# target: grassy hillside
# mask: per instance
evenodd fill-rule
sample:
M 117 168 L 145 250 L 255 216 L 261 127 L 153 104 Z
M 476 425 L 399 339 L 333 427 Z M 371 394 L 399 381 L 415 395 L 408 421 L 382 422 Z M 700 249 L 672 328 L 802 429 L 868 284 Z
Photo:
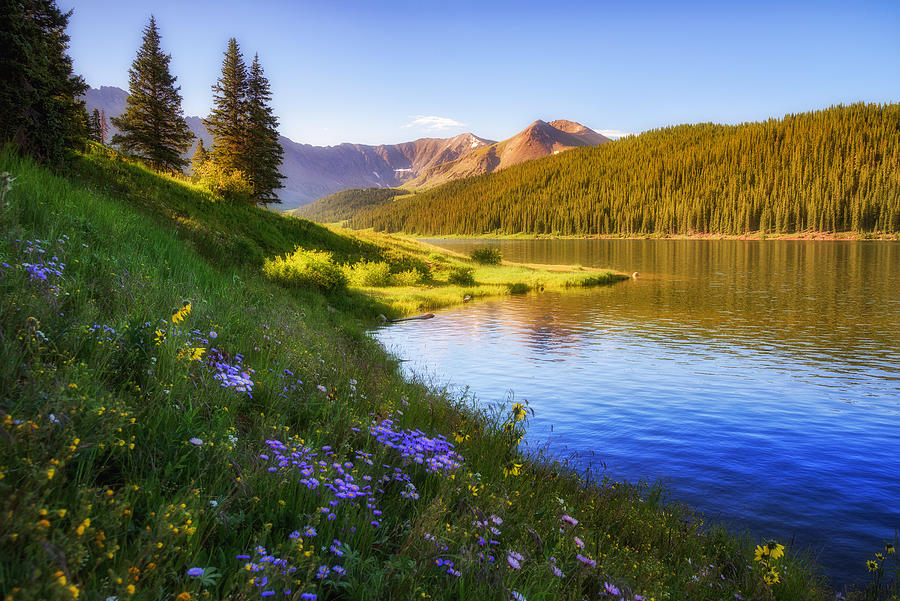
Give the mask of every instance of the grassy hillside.
M 5 599 L 445 599 L 826 599 L 826 594 L 797 549 L 757 549 L 765 561 L 754 560 L 754 542 L 705 523 L 685 508 L 666 504 L 664 491 L 649 485 L 628 486 L 577 474 L 520 442 L 529 420 L 528 406 L 474 406 L 401 378 L 396 363 L 362 332 L 359 319 L 371 313 L 358 296 L 279 287 L 260 276 L 258 266 L 244 261 L 238 246 L 259 253 L 303 243 L 349 257 L 373 252 L 370 245 L 303 222 L 279 221 L 265 212 L 228 206 L 177 183 L 94 155 L 76 162 L 65 178 L 4 152 L 0 167 L 17 178 L 0 211 L 0 589 Z
M 508 168 L 493 174 L 461 180 L 359 212 L 349 223 L 352 227 L 430 235 L 502 233 L 513 234 L 603 235 L 788 233 L 818 231 L 895 234 L 900 232 L 900 104 L 878 105 L 853 104 L 761 122 L 729 126 L 708 124 L 679 126 L 653 131 L 594 148 L 579 149 Z
M 337 223 L 350 218 L 362 209 L 388 203 L 397 196 L 408 194 L 408 191 L 397 188 L 369 188 L 367 189 L 354 189 L 344 190 L 319 199 L 309 204 L 286 212 L 287 214 L 313 220 L 320 223 Z

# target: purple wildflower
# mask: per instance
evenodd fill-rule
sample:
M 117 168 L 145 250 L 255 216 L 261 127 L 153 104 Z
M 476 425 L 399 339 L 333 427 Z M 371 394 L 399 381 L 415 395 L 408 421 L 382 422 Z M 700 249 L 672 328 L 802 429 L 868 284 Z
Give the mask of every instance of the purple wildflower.
M 586 557 L 580 554 L 577 554 L 576 557 L 579 561 L 593 568 L 596 567 L 596 561 L 588 557 Z
M 188 576 L 192 576 L 197 577 L 202 576 L 204 573 L 204 569 L 199 567 L 195 567 L 188 569 L 187 574 Z

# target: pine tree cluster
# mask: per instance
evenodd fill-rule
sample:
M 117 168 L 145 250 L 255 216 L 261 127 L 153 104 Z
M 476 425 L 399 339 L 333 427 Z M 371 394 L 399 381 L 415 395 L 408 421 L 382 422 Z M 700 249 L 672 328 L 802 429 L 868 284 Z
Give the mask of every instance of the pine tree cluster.
M 85 137 L 87 117 L 83 102 L 76 99 L 88 88 L 83 79 L 73 75 L 71 58 L 66 54 L 69 38 L 65 31 L 72 12 L 62 13 L 52 0 L 4 0 L 0 9 L 0 144 L 11 142 L 25 153 L 48 162 L 60 162 L 65 156 L 67 150 L 77 147 Z
M 278 122 L 269 104 L 271 100 L 270 86 L 256 54 L 248 71 L 236 39 L 230 38 L 223 61 L 221 76 L 213 87 L 215 106 L 204 123 L 214 140 L 207 160 L 202 159 L 207 151 L 199 146 L 195 154 L 194 167 L 203 171 L 210 162 L 215 169 L 229 173 L 240 173 L 249 185 L 251 201 L 264 204 L 280 202 L 275 191 L 282 187 L 279 167 L 283 159 L 283 151 L 278 138 L 277 128 Z

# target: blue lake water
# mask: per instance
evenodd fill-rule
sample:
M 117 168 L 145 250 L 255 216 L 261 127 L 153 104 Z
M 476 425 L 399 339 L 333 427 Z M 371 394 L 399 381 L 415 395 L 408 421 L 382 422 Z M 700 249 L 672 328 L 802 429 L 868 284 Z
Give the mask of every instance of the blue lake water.
M 390 350 L 405 360 L 406 369 L 437 384 L 469 389 L 483 404 L 526 398 L 535 412 L 527 438 L 530 445 L 546 445 L 559 457 L 577 454 L 576 463 L 617 480 L 663 480 L 674 499 L 686 502 L 715 520 L 812 551 L 836 587 L 865 579 L 865 563 L 900 527 L 900 242 L 854 242 L 661 240 L 513 240 L 488 242 L 500 247 L 505 259 L 524 262 L 608 267 L 639 275 L 638 279 L 599 289 L 525 295 L 473 303 L 438 312 L 437 319 L 391 325 L 373 333 Z M 443 240 L 432 242 L 462 253 L 483 242 Z

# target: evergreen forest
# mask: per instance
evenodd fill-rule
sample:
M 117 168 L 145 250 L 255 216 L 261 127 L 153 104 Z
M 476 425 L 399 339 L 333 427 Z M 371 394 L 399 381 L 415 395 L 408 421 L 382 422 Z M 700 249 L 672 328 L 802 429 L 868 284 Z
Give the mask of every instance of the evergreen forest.
M 732 126 L 712 124 L 683 125 L 650 131 L 598 147 L 579 149 L 517 165 L 496 173 L 456 181 L 388 203 L 378 203 L 359 212 L 348 222 L 352 227 L 430 235 L 525 234 L 585 235 L 724 234 L 819 232 L 894 233 L 900 231 L 900 104 L 856 104 Z

